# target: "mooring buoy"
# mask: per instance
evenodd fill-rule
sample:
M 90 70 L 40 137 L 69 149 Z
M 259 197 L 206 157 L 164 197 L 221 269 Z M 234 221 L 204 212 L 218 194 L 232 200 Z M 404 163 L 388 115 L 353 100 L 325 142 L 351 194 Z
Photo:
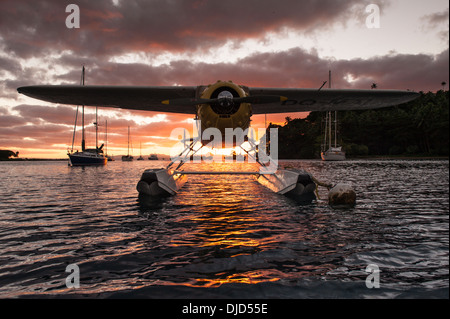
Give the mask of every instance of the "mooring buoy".
M 354 206 L 356 202 L 356 194 L 352 187 L 348 184 L 343 183 L 339 183 L 330 189 L 328 196 L 329 200 L 329 204 L 333 206 Z

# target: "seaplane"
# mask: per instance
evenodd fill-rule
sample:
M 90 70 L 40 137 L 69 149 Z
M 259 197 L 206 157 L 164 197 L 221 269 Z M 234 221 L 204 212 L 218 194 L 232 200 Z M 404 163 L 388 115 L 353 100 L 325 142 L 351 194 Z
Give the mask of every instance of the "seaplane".
M 300 169 L 284 169 L 279 167 L 273 152 L 266 154 L 267 145 L 256 139 L 251 133 L 250 127 L 252 115 L 317 111 L 330 111 L 374 109 L 402 104 L 417 98 L 419 94 L 411 91 L 389 90 L 322 89 L 294 88 L 272 88 L 250 87 L 237 84 L 231 81 L 219 81 L 209 85 L 185 86 L 160 86 L 38 85 L 19 87 L 18 92 L 32 98 L 54 103 L 62 104 L 107 107 L 158 112 L 189 114 L 194 116 L 198 133 L 196 137 L 183 139 L 184 149 L 166 167 L 145 170 L 136 186 L 139 195 L 155 197 L 176 195 L 185 183 L 189 174 L 220 174 L 253 175 L 259 183 L 276 193 L 308 201 L 315 199 L 317 187 L 320 183 L 309 173 Z M 182 166 L 189 161 L 204 146 L 212 144 L 225 146 L 239 146 L 260 165 L 260 170 L 219 172 L 189 171 L 183 170 Z M 237 133 L 231 138 L 227 137 L 230 131 Z M 343 185 L 334 185 L 344 189 L 344 199 L 347 195 Z M 271 143 L 278 138 L 275 133 L 271 138 Z M 245 142 L 248 147 L 242 147 Z M 330 189 L 332 185 L 325 185 Z

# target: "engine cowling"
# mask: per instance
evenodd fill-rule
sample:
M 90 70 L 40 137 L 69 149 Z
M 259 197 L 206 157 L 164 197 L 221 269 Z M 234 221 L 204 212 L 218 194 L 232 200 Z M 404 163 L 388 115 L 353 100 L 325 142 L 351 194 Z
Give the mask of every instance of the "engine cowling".
M 244 132 L 249 126 L 252 113 L 251 103 L 235 103 L 232 98 L 240 98 L 247 97 L 248 94 L 243 87 L 231 82 L 219 81 L 214 84 L 207 86 L 200 95 L 200 99 L 217 99 L 217 102 L 208 104 L 200 104 L 197 109 L 197 113 L 198 117 L 201 121 L 201 127 L 202 137 L 204 131 L 209 128 L 216 128 L 220 131 L 222 138 L 222 146 L 225 147 L 225 129 L 230 128 L 234 130 L 240 127 Z M 201 140 L 203 144 L 207 144 L 212 140 L 207 137 Z M 235 146 L 236 142 L 232 144 Z

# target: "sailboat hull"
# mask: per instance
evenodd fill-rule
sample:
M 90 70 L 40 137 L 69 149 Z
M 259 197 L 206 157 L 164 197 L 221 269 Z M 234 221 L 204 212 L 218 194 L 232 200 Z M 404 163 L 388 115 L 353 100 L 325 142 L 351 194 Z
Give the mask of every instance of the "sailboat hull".
M 101 155 L 87 153 L 85 152 L 81 152 L 77 153 L 69 154 L 69 165 L 72 166 L 93 166 L 98 165 L 96 166 L 106 165 L 107 161 L 107 158 Z
M 73 143 L 75 139 L 78 110 L 78 107 L 77 110 L 73 135 L 72 146 L 72 152 L 68 153 L 69 159 L 68 166 L 97 166 L 106 165 L 108 160 L 103 154 L 102 147 L 103 149 L 103 143 L 100 148 L 97 146 L 98 136 L 98 127 L 97 108 L 96 106 L 95 118 L 96 138 L 96 142 L 95 149 L 85 149 L 85 141 L 84 114 L 84 105 L 82 108 L 82 142 L 81 146 L 82 148 L 82 152 L 78 152 L 73 153 Z M 82 76 L 81 83 L 84 87 L 85 69 L 83 65 L 82 72 Z
M 327 161 L 342 161 L 346 160 L 346 156 L 344 151 L 338 150 L 333 150 L 331 149 L 321 153 L 321 156 L 322 160 Z

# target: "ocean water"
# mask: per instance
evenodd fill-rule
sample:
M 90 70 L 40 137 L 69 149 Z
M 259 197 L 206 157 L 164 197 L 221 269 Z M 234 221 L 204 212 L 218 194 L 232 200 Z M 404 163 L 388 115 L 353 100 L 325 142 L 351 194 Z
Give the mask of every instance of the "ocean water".
M 303 161 L 280 161 L 280 165 L 306 169 L 321 181 L 350 183 L 358 194 L 355 208 L 331 208 L 327 202 L 327 190 L 319 187 L 319 198 L 309 204 L 299 204 L 288 198 L 272 193 L 248 176 L 190 176 L 180 193 L 173 197 L 151 201 L 139 199 L 135 187 L 145 168 L 166 166 L 166 162 L 159 161 L 111 162 L 105 167 L 68 167 L 66 162 L 0 162 L 0 298 L 182 298 L 296 299 L 311 298 L 363 299 L 368 298 L 449 298 L 449 161 L 383 160 L 364 160 L 339 162 Z M 243 164 L 188 164 L 185 169 L 226 170 L 249 169 Z M 75 286 L 75 274 L 79 274 L 79 287 Z

